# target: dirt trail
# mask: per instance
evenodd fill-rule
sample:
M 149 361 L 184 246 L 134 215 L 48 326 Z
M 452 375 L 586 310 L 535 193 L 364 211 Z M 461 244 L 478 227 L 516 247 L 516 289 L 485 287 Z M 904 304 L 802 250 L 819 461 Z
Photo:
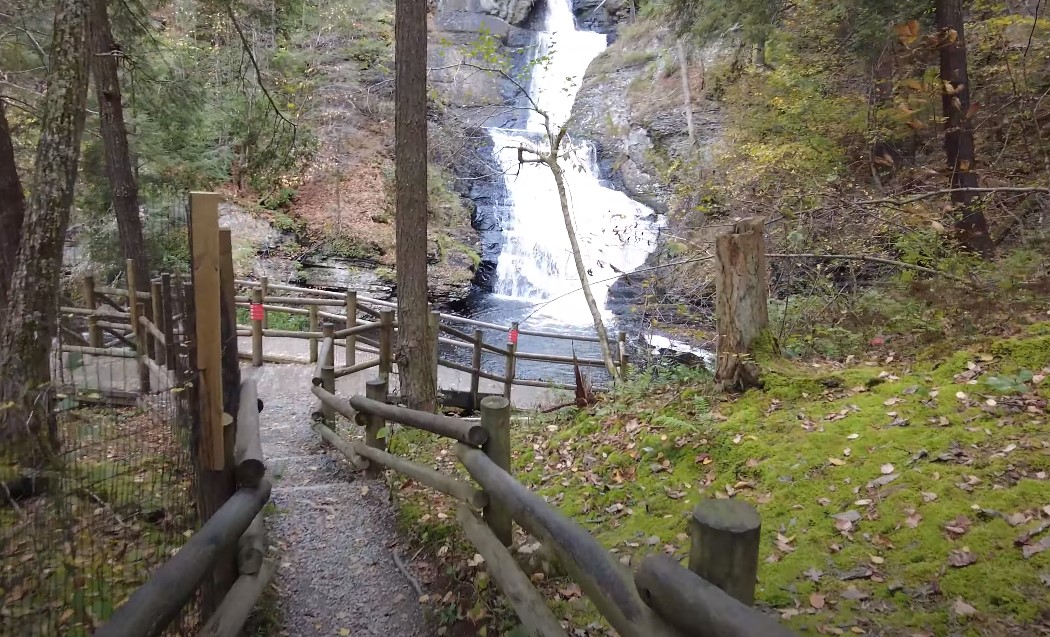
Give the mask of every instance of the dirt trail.
M 337 454 L 324 449 L 311 427 L 311 414 L 318 406 L 309 391 L 311 371 L 306 365 L 271 365 L 246 371 L 259 382 L 259 395 L 266 404 L 261 419 L 263 449 L 274 484 L 272 499 L 278 510 L 266 519 L 271 542 L 281 554 L 277 581 L 283 636 L 422 636 L 434 634 L 427 622 L 416 591 L 394 561 L 393 552 L 398 550 L 402 563 L 408 562 L 396 530 L 394 513 L 385 482 L 366 479 Z

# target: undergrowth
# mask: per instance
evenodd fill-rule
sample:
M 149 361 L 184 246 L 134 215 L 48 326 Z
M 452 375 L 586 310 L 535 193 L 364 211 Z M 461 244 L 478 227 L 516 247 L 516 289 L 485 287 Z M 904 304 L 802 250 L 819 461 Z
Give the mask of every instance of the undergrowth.
M 739 497 L 757 506 L 763 521 L 757 602 L 801 634 L 956 635 L 1031 635 L 1045 625 L 1050 591 L 1050 540 L 1039 534 L 1048 527 L 1047 475 L 1050 471 L 1050 439 L 1046 434 L 1046 406 L 1050 391 L 1050 323 L 1035 323 L 1014 337 L 974 341 L 944 356 L 935 351 L 906 362 L 872 352 L 846 365 L 827 361 L 773 362 L 765 369 L 765 388 L 729 399 L 715 393 L 709 379 L 693 371 L 666 370 L 642 375 L 591 409 L 514 423 L 514 474 L 583 526 L 628 565 L 647 553 L 661 551 L 683 560 L 688 553 L 687 520 L 692 508 L 707 498 Z M 403 525 L 452 565 L 458 580 L 476 584 L 485 566 L 468 564 L 473 551 L 455 530 L 452 504 L 407 482 L 399 490 Z M 557 567 L 520 556 L 558 615 L 588 634 L 604 634 L 598 615 L 570 581 L 559 579 Z M 455 470 L 451 449 L 430 434 L 400 430 L 392 440 L 395 451 L 444 470 Z M 519 536 L 518 545 L 528 547 L 531 541 Z

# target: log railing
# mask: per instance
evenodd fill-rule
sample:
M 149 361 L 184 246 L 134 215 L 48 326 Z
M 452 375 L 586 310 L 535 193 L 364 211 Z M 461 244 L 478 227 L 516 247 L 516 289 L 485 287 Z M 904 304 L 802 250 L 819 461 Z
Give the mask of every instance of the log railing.
M 394 317 L 395 303 L 361 295 L 354 291 L 338 292 L 272 283 L 265 277 L 258 281 L 238 279 L 234 282 L 246 293 L 236 296 L 237 307 L 249 308 L 249 325 L 238 325 L 238 336 L 252 336 L 250 352 L 241 352 L 240 356 L 258 366 L 268 362 L 323 365 L 327 336 L 321 327 L 326 321 L 334 327 L 331 350 L 343 350 L 342 365 L 331 363 L 336 378 L 378 367 L 380 377 L 388 376 L 393 369 L 392 345 L 396 337 L 397 326 Z M 437 326 L 434 336 L 434 349 L 441 345 L 471 352 L 470 364 L 437 357 L 437 365 L 470 375 L 469 408 L 478 409 L 482 395 L 481 380 L 487 380 L 500 385 L 502 395 L 509 398 L 513 386 L 528 386 L 575 391 L 575 385 L 518 377 L 518 361 L 535 361 L 567 366 L 604 367 L 602 359 L 565 356 L 517 350 L 517 335 L 522 335 L 593 343 L 598 341 L 595 336 L 520 329 L 516 323 L 505 326 L 447 314 L 432 312 L 432 324 Z M 265 352 L 267 338 L 291 338 L 309 341 L 308 357 Z M 310 328 L 297 330 L 267 328 L 272 314 L 306 317 Z M 624 373 L 629 364 L 625 333 L 621 332 L 615 344 L 617 348 L 613 363 Z M 501 372 L 483 370 L 482 359 L 484 354 L 494 354 L 504 358 Z M 505 344 L 486 342 L 482 329 L 497 330 L 508 333 Z M 357 360 L 358 350 L 379 356 L 363 362 Z M 449 325 L 473 326 L 472 332 Z M 337 310 L 330 312 L 318 308 Z
M 68 303 L 59 308 L 61 352 L 90 356 L 135 359 L 138 367 L 137 391 L 142 394 L 151 391 L 151 378 L 156 378 L 166 385 L 177 384 L 187 370 L 186 322 L 184 314 L 178 312 L 178 293 L 182 291 L 180 282 L 169 274 L 163 274 L 149 281 L 150 292 L 138 291 L 128 293 L 136 287 L 133 264 L 129 260 L 125 265 L 129 288 L 97 285 L 93 275 L 83 276 L 80 287 L 82 307 Z
M 271 484 L 265 477 L 266 468 L 261 451 L 259 417 L 262 406 L 254 379 L 241 382 L 237 415 L 231 426 L 235 428 L 233 449 L 226 449 L 232 457 L 232 475 L 238 488 L 187 542 L 114 612 L 110 619 L 95 632 L 95 637 L 149 637 L 162 634 L 183 608 L 192 601 L 199 588 L 209 586 L 208 591 L 222 598 L 209 600 L 216 608 L 199 634 L 203 637 L 233 637 L 239 634 L 253 607 L 276 570 L 276 563 L 266 558 L 265 527 L 262 510 L 270 498 Z M 229 561 L 237 577 L 227 591 L 216 590 L 212 577 Z
M 518 481 L 511 473 L 510 404 L 504 396 L 490 396 L 482 400 L 480 423 L 422 412 L 387 404 L 387 381 L 380 379 L 367 382 L 367 396 L 355 396 L 347 400 L 324 388 L 325 382 L 320 375 L 314 379 L 314 392 L 330 414 L 339 414 L 366 428 L 364 439 L 352 442 L 337 433 L 334 418 L 314 422 L 314 431 L 357 466 L 376 476 L 388 468 L 461 502 L 456 519 L 467 537 L 490 566 L 490 575 L 512 605 L 529 634 L 566 636 L 566 631 L 508 550 L 513 541 L 512 525 L 516 523 L 551 550 L 568 573 L 618 633 L 626 637 L 791 637 L 793 633 L 765 614 L 751 608 L 756 584 L 760 522 L 757 512 L 742 500 L 709 500 L 697 505 L 688 523 L 692 542 L 688 569 L 668 556 L 651 555 L 643 559 L 636 573 L 629 572 L 593 536 Z M 385 451 L 389 421 L 456 440 L 455 455 L 477 485 Z

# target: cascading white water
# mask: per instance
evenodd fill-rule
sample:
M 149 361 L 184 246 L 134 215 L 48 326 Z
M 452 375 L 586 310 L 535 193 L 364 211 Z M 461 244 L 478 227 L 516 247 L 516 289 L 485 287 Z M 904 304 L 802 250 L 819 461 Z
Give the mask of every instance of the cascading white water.
M 568 238 L 554 178 L 547 166 L 535 164 L 518 165 L 518 147 L 547 147 L 543 116 L 530 110 L 525 130 L 489 128 L 497 160 L 504 172 L 505 198 L 499 207 L 504 243 L 497 264 L 496 295 L 538 302 L 552 300 L 537 312 L 562 323 L 583 325 L 592 322 L 582 293 Z M 596 301 L 604 310 L 610 285 L 620 273 L 630 272 L 641 266 L 655 246 L 657 223 L 652 211 L 621 193 L 601 184 L 593 145 L 566 139 L 563 143 L 563 165 L 573 222 Z M 606 47 L 605 35 L 577 30 L 569 0 L 549 0 L 544 27 L 538 38 L 537 57 L 528 88 L 532 100 L 549 115 L 555 130 L 567 122 L 586 68 Z

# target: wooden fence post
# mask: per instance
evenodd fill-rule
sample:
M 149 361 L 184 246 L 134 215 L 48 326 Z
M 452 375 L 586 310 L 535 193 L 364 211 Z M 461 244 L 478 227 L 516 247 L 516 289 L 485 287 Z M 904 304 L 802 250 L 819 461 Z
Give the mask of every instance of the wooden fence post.
M 346 319 L 346 328 L 352 328 L 357 326 L 357 292 L 353 290 L 347 290 L 345 297 Z M 349 367 L 356 364 L 356 335 L 350 335 L 345 338 L 345 365 Z
M 140 393 L 145 394 L 150 392 L 151 386 L 150 371 L 145 361 L 149 354 L 149 332 L 141 322 L 140 317 L 144 317 L 144 306 L 131 297 L 130 301 L 135 310 L 131 314 L 133 323 L 132 327 L 136 346 L 136 362 L 138 370 Z
M 165 366 L 177 377 L 177 345 L 175 337 L 175 307 L 170 273 L 163 273 L 161 277 L 162 308 L 166 346 L 166 357 Z
M 471 408 L 475 410 L 480 408 L 479 400 L 480 380 L 480 375 L 483 349 L 482 349 L 484 333 L 481 329 L 474 329 L 474 337 L 472 361 L 471 387 L 470 391 L 471 401 Z
M 325 359 L 322 363 L 321 374 L 322 388 L 333 394 L 335 393 L 335 377 L 334 372 L 335 362 L 334 325 L 330 322 L 326 321 L 322 327 L 323 336 L 324 340 L 332 339 L 332 345 L 325 350 Z M 334 430 L 335 424 L 335 412 L 328 404 L 322 401 L 321 408 L 323 420 L 326 426 Z
M 392 355 L 394 312 L 393 310 L 382 310 L 380 314 L 379 351 L 379 378 L 385 381 L 388 379 L 392 370 Z
M 505 374 L 504 397 L 509 401 L 511 397 L 513 382 L 516 371 L 516 351 L 517 347 L 519 322 L 512 322 L 508 337 Z
M 481 401 L 481 425 L 488 433 L 488 438 L 482 447 L 483 452 L 498 466 L 509 474 L 511 467 L 510 417 L 510 404 L 508 398 L 490 395 Z M 490 499 L 488 506 L 484 510 L 484 520 L 499 540 L 506 546 L 512 546 L 513 540 L 511 512 L 496 499 Z
M 236 311 L 236 289 L 232 250 L 232 231 L 228 228 L 219 228 L 220 279 L 220 311 L 222 350 L 221 360 L 222 364 L 223 410 L 232 420 L 239 411 L 241 379 L 238 346 Z
M 620 331 L 618 335 L 618 348 L 620 368 L 620 376 L 621 380 L 626 380 L 627 376 L 628 362 L 628 356 L 626 346 L 626 342 L 627 336 L 625 331 Z
M 83 291 L 85 307 L 93 311 L 97 310 L 97 300 L 95 294 L 95 283 L 94 276 L 89 274 L 84 276 L 83 281 Z M 97 326 L 98 317 L 93 314 L 88 316 L 88 340 L 91 347 L 99 348 L 103 347 L 102 334 L 101 329 Z
M 265 296 L 266 298 L 269 294 L 268 276 L 260 276 L 259 288 L 261 296 L 264 300 L 260 302 L 265 302 Z M 262 322 L 262 329 L 269 329 L 268 317 L 265 313 Z
M 761 522 L 758 512 L 746 501 L 734 499 L 709 499 L 703 501 L 695 507 L 689 520 L 690 546 L 689 569 L 739 601 L 749 606 L 753 604 L 758 571 Z
M 160 281 L 155 281 L 151 283 L 151 299 L 153 323 L 156 328 L 163 334 L 165 332 L 164 323 L 165 325 L 162 303 L 162 290 Z M 164 365 L 167 358 L 166 352 L 167 346 L 167 338 L 165 334 L 165 344 L 154 338 L 154 360 L 160 365 Z
M 432 338 L 432 353 L 434 369 L 435 394 L 433 395 L 440 397 L 440 390 L 439 375 L 440 371 L 439 356 L 440 320 L 440 313 L 435 310 L 431 310 L 428 319 L 428 325 Z
M 153 359 L 153 346 L 147 332 L 140 343 L 139 339 L 139 317 L 146 316 L 139 301 L 138 292 L 137 270 L 133 260 L 127 259 L 125 263 L 126 269 L 127 297 L 132 324 L 132 332 L 135 336 L 139 356 L 147 356 Z M 147 368 L 147 378 L 144 392 L 149 390 L 149 385 Z
M 716 310 L 717 346 L 716 381 L 738 390 L 759 385 L 759 370 L 751 356 L 753 343 L 763 338 L 770 338 L 768 331 L 767 268 L 764 241 L 764 218 L 749 218 L 737 222 L 731 232 L 717 237 L 715 242 L 716 264 Z
M 382 450 L 386 450 L 388 434 L 385 421 L 382 416 L 374 415 L 368 415 L 365 427 L 365 442 L 367 446 Z M 378 379 L 371 379 L 366 382 L 366 398 L 386 403 L 388 387 L 387 377 L 382 377 Z M 382 468 L 378 463 L 370 462 L 365 475 L 372 478 L 378 478 L 382 472 Z
M 313 305 L 308 306 L 308 317 L 309 321 L 308 330 L 311 332 L 317 332 L 319 329 L 319 323 L 318 306 Z M 318 340 L 315 336 L 310 336 L 309 341 L 309 363 L 316 363 L 318 358 Z
M 261 367 L 263 364 L 263 333 L 266 317 L 266 313 L 263 307 L 263 294 L 262 289 L 252 288 L 252 300 L 250 308 L 250 314 L 252 333 L 252 363 L 254 367 Z

